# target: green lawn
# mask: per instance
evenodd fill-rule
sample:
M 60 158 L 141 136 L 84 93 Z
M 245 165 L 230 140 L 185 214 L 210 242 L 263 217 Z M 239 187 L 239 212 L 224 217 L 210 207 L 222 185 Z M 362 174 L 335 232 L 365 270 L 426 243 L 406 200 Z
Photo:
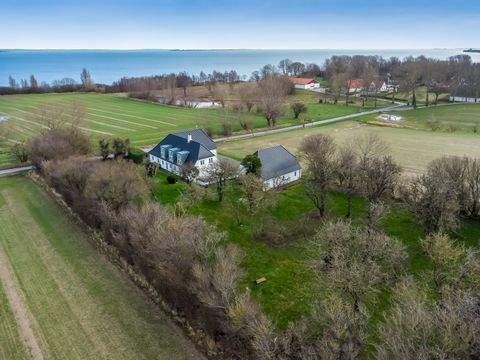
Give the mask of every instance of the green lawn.
M 297 183 L 279 193 L 276 205 L 265 213 L 277 220 L 276 227 L 283 227 L 288 235 L 286 243 L 274 244 L 263 242 L 253 237 L 253 229 L 257 228 L 265 218 L 261 216 L 247 216 L 242 218 L 241 224 L 238 223 L 229 203 L 239 195 L 235 184 L 228 193 L 223 203 L 219 204 L 214 197 L 203 199 L 192 208 L 191 212 L 202 216 L 209 222 L 216 225 L 219 229 L 227 232 L 229 241 L 237 244 L 245 251 L 245 260 L 243 266 L 246 272 L 242 285 L 250 287 L 253 293 L 260 301 L 263 309 L 280 329 L 311 311 L 311 305 L 316 295 L 314 291 L 314 278 L 307 262 L 311 236 L 302 234 L 302 228 L 299 224 L 306 220 L 310 227 L 321 226 L 317 219 L 308 216 L 314 211 L 314 207 L 306 195 L 302 183 Z M 387 234 L 399 238 L 404 244 L 410 259 L 404 273 L 419 277 L 432 267 L 421 250 L 419 240 L 425 235 L 422 229 L 416 224 L 412 215 L 399 204 L 392 203 L 390 212 L 383 221 L 382 228 Z M 183 182 L 171 185 L 166 182 L 166 173 L 160 172 L 153 181 L 154 196 L 158 201 L 171 205 L 186 187 Z M 469 246 L 479 247 L 480 231 L 480 224 L 477 220 L 464 223 L 453 237 Z M 329 218 L 340 218 L 345 216 L 347 203 L 344 194 L 331 192 L 329 202 Z M 378 321 L 389 303 L 389 291 L 387 290 L 377 303 L 368 304 L 373 314 L 372 322 Z M 365 202 L 362 198 L 356 197 L 353 203 L 352 216 L 355 223 L 363 225 Z M 254 280 L 264 276 L 268 280 L 260 285 L 254 285 Z
M 334 137 L 338 144 L 343 144 L 351 141 L 357 137 L 370 133 L 376 134 L 388 144 L 391 154 L 404 168 L 407 173 L 418 173 L 424 170 L 428 162 L 445 155 L 480 157 L 480 134 L 468 133 L 460 133 L 436 132 L 406 128 L 396 128 L 366 124 L 360 121 L 345 121 L 318 127 L 309 128 L 236 141 L 222 143 L 219 147 L 219 153 L 240 160 L 247 154 L 252 153 L 258 149 L 281 144 L 294 153 L 298 153 L 298 148 L 303 138 L 310 135 L 321 133 L 328 134 Z
M 0 249 L 9 260 L 12 270 L 12 280 L 17 284 L 15 292 L 24 298 L 24 309 L 31 314 L 31 327 L 45 359 L 149 359 L 202 358 L 183 335 L 160 310 L 146 300 L 142 293 L 119 271 L 106 261 L 89 243 L 82 230 L 68 219 L 62 210 L 36 185 L 25 177 L 0 178 Z M 25 348 L 19 340 L 19 329 L 11 311 L 13 304 L 6 299 L 2 286 L 0 286 L 0 358 L 17 359 L 25 358 Z
M 426 87 L 422 86 L 417 89 L 416 93 L 417 103 L 418 105 L 422 105 L 426 103 L 427 95 Z M 394 99 L 409 102 L 411 102 L 412 98 L 412 93 L 400 92 L 396 94 Z M 438 102 L 448 102 L 450 94 L 446 93 L 441 93 L 438 98 Z M 429 102 L 432 103 L 435 101 L 435 94 L 429 92 Z M 393 95 L 387 95 L 387 98 L 391 98 Z
M 426 108 L 421 108 L 414 110 L 392 112 L 388 112 L 397 115 L 402 116 L 404 119 L 397 124 L 401 125 L 423 130 L 433 130 L 439 132 L 449 132 L 454 133 L 458 132 L 475 134 L 480 132 L 480 104 L 453 104 L 447 105 L 431 106 Z M 376 120 L 374 116 L 367 116 L 366 120 Z

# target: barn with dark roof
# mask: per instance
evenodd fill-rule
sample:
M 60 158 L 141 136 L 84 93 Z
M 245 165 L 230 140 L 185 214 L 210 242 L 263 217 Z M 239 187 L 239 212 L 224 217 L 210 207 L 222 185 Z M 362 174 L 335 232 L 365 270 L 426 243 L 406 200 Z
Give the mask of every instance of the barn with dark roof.
M 269 189 L 283 185 L 300 179 L 301 175 L 301 168 L 297 158 L 284 147 L 281 145 L 259 150 L 255 153 L 261 161 L 261 171 L 260 175 L 264 182 L 265 188 Z

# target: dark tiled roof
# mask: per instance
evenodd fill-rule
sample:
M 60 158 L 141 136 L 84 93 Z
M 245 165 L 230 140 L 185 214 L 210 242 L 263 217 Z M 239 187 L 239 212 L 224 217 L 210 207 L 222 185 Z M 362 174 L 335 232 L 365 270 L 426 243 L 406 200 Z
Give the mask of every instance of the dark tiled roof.
M 290 153 L 286 148 L 280 145 L 281 146 L 277 146 L 265 149 L 259 149 L 256 153 L 260 160 L 262 165 L 261 170 L 261 177 L 266 180 L 280 176 L 291 172 L 300 170 L 300 166 L 298 161 L 295 156 Z
M 212 150 L 217 148 L 217 146 L 215 142 L 207 135 L 203 129 L 192 129 L 194 130 L 189 130 L 175 133 L 172 135 L 174 135 L 187 139 L 189 134 L 192 136 L 192 140 L 197 142 L 199 143 L 209 150 Z
M 215 156 L 210 150 L 216 149 L 216 144 L 212 141 L 204 131 L 200 129 L 196 129 L 191 131 L 185 131 L 167 135 L 159 144 L 152 149 L 149 153 L 161 159 L 161 145 L 170 145 L 175 148 L 178 148 L 182 151 L 188 151 L 189 153 L 185 161 L 188 163 L 194 163 L 198 160 Z M 188 134 L 192 134 L 192 140 L 188 143 Z

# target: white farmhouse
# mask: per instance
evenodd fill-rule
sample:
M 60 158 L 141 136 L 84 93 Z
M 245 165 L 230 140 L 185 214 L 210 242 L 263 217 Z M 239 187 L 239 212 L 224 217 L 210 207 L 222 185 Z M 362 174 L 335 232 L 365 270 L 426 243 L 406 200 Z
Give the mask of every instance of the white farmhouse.
M 269 189 L 284 185 L 297 180 L 301 178 L 301 168 L 297 158 L 284 147 L 280 145 L 273 147 L 259 150 L 255 153 L 261 161 L 261 177 L 264 182 L 265 189 Z
M 151 163 L 157 163 L 163 169 L 174 174 L 179 175 L 181 166 L 185 164 L 192 164 L 198 168 L 200 178 L 204 175 L 208 165 L 217 162 L 217 147 L 214 141 L 201 129 L 193 129 L 195 130 L 179 132 L 167 135 L 163 140 L 148 153 L 148 158 Z
M 290 82 L 294 85 L 295 89 L 296 88 L 308 90 L 313 89 L 317 89 L 321 88 L 319 82 L 312 78 L 289 77 Z

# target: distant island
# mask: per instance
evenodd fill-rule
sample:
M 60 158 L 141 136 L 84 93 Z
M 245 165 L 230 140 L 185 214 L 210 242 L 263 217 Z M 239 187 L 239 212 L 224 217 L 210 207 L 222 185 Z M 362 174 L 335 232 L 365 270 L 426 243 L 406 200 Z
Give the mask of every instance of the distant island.
M 470 48 L 470 49 L 463 50 L 463 52 L 472 53 L 480 53 L 480 49 L 474 49 Z

